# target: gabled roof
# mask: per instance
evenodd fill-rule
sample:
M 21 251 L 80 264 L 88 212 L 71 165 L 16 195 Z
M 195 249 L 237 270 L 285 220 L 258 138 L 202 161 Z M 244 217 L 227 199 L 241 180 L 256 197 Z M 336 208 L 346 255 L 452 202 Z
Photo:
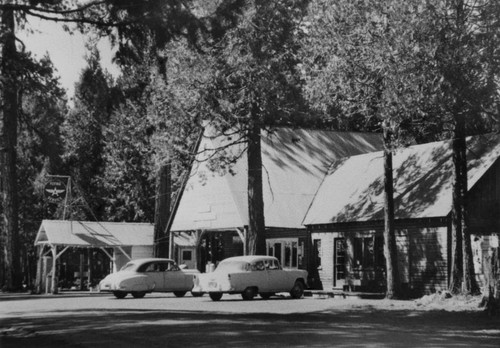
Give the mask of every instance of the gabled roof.
M 60 245 L 79 247 L 102 247 L 125 246 L 152 246 L 154 229 L 152 224 L 146 223 L 126 223 L 104 222 L 71 221 L 65 220 L 43 220 L 36 237 L 35 245 L 43 244 Z
M 382 140 L 379 134 L 352 133 L 284 128 L 279 128 L 271 132 L 263 132 L 261 143 L 262 147 L 264 204 L 266 227 L 302 228 L 301 222 L 319 185 L 333 160 L 348 156 L 382 149 Z M 194 164 L 187 184 L 178 208 L 171 230 L 178 231 L 201 229 L 217 230 L 238 228 L 248 225 L 247 170 L 247 160 L 244 145 L 233 145 L 225 150 L 231 153 L 241 155 L 229 171 L 218 173 L 210 171 L 205 160 L 216 149 L 231 141 L 226 137 L 211 137 L 212 131 L 208 128 L 200 144 L 200 154 Z
M 381 151 L 337 160 L 330 169 L 319 189 L 303 222 L 305 225 L 383 220 L 383 178 L 383 154 Z M 451 141 L 445 141 L 412 146 L 398 151 L 393 156 L 395 219 L 414 218 L 446 217 L 451 210 L 453 167 Z M 484 135 L 467 138 L 468 184 L 469 190 L 496 161 L 500 155 L 500 135 Z

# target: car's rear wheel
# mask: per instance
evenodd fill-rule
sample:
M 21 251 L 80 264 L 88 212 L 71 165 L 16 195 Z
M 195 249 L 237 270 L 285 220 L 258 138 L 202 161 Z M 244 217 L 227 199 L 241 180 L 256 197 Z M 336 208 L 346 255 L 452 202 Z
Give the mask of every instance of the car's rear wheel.
M 274 295 L 274 293 L 260 293 L 260 295 L 259 293 L 260 297 L 266 300 L 270 298 L 270 297 Z
M 177 297 L 184 297 L 186 293 L 186 291 L 174 291 L 174 295 Z
M 302 297 L 304 292 L 304 285 L 302 281 L 297 280 L 294 285 L 290 292 L 291 297 L 295 299 L 298 299 Z
M 244 300 L 252 300 L 255 296 L 257 292 L 255 288 L 251 287 L 247 287 L 243 292 L 241 295 Z
M 203 296 L 203 292 L 191 292 L 192 296 L 195 297 L 201 297 Z
M 131 293 L 134 298 L 143 298 L 145 296 L 146 292 L 133 292 Z
M 223 294 L 220 292 L 210 292 L 209 294 L 210 298 L 214 301 L 219 301 L 222 297 Z
M 122 299 L 126 297 L 127 296 L 127 292 L 118 291 L 114 291 L 113 294 L 117 299 Z

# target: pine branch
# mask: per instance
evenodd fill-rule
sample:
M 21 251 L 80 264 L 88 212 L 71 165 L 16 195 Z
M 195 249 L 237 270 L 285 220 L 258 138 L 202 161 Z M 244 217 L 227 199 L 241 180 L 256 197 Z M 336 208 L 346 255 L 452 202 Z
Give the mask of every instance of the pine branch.
M 51 14 L 67 15 L 85 11 L 90 8 L 106 4 L 106 1 L 99 0 L 101 1 L 94 1 L 87 4 L 79 7 L 67 10 L 62 10 L 51 8 L 43 8 L 35 6 L 20 4 L 11 4 L 13 3 L 5 4 L 0 4 L 0 10 L 9 10 L 30 12 L 33 11 L 41 12 Z

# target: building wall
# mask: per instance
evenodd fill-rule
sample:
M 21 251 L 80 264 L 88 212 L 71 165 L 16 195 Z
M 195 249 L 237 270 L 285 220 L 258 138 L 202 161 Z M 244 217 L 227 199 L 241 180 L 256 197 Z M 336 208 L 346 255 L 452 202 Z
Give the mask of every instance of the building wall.
M 113 269 L 113 273 L 118 271 L 129 261 L 128 257 L 124 255 L 122 251 L 118 248 L 114 247 L 116 248 L 113 248 L 114 256 Z M 129 256 L 131 252 L 131 247 L 122 247 L 123 251 L 124 250 Z
M 492 270 L 492 258 L 495 248 L 498 255 L 499 249 L 498 250 L 499 240 L 499 233 L 492 233 L 488 235 L 471 235 L 471 242 L 475 272 L 476 276 L 479 286 L 483 288 L 485 293 L 487 289 L 483 287 L 487 286 L 487 278 Z
M 340 235 L 338 232 L 330 233 L 332 232 L 321 232 L 311 234 L 312 244 L 311 252 L 313 255 L 313 261 L 311 262 L 311 266 L 309 270 L 310 276 L 310 283 L 316 288 L 323 290 L 328 290 L 334 287 L 333 279 L 334 265 L 333 261 L 334 251 L 334 238 Z
M 381 289 L 385 280 L 385 272 L 377 266 L 386 264 L 377 254 L 381 254 L 380 245 L 384 226 L 380 223 L 364 224 L 339 224 L 321 227 L 321 230 L 311 230 L 311 254 L 315 253 L 314 246 L 319 240 L 321 245 L 318 255 L 321 264 L 316 267 L 313 263 L 309 269 L 311 274 L 316 273 L 319 279 L 315 286 L 327 290 L 335 288 L 342 289 L 344 285 L 351 290 L 360 291 L 376 291 Z M 399 221 L 396 225 L 396 239 L 401 283 L 409 290 L 410 294 L 418 296 L 424 294 L 446 289 L 448 282 L 448 229 L 444 220 L 413 220 L 411 221 Z M 354 255 L 353 238 L 370 238 L 370 235 L 375 239 L 371 247 L 379 251 L 373 251 L 374 258 L 373 267 L 367 270 L 360 271 L 353 263 Z M 334 239 L 342 237 L 346 239 L 346 270 L 348 274 L 345 284 L 334 280 L 334 264 L 335 252 Z M 312 255 L 311 259 L 316 258 Z
M 149 258 L 154 256 L 154 253 L 153 246 L 133 246 L 131 251 L 131 255 L 132 259 Z
M 448 229 L 445 227 L 419 228 L 414 227 L 407 230 L 410 236 L 409 243 L 409 271 L 410 281 L 409 286 L 411 293 L 420 294 L 427 294 L 447 289 L 448 283 L 448 242 L 447 244 Z
M 271 255 L 278 258 L 284 268 L 289 268 L 308 269 L 307 246 L 307 229 L 277 228 L 266 228 L 266 245 L 267 255 Z M 281 250 L 277 253 L 278 246 L 281 246 Z
M 471 203 L 468 205 L 469 229 L 473 234 L 483 234 L 500 230 L 500 214 L 497 213 L 500 209 L 500 161 L 498 160 L 480 179 L 470 190 L 467 195 L 468 202 Z

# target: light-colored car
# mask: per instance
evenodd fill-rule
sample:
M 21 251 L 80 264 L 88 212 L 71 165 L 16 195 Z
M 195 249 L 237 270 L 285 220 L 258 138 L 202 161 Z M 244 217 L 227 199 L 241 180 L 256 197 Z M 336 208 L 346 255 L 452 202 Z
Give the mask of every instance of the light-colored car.
M 120 271 L 108 275 L 100 282 L 99 287 L 100 291 L 113 293 L 115 297 L 120 299 L 125 297 L 130 292 L 134 298 L 140 298 L 144 297 L 146 293 L 157 292 L 172 292 L 178 297 L 182 297 L 193 288 L 193 279 L 194 275 L 200 272 L 197 270 L 179 268 L 173 260 L 160 258 L 146 258 L 133 260 L 127 263 Z M 198 296 L 203 295 L 200 293 L 192 292 L 193 296 Z
M 277 258 L 270 256 L 243 256 L 228 258 L 222 261 L 213 272 L 195 275 L 193 292 L 209 293 L 210 298 L 214 301 L 219 301 L 222 297 L 223 293 L 235 294 L 239 292 L 244 300 L 252 300 L 258 293 L 262 298 L 266 299 L 280 292 L 289 292 L 292 297 L 297 299 L 302 297 L 305 288 L 307 284 L 307 271 L 295 269 L 282 269 Z

